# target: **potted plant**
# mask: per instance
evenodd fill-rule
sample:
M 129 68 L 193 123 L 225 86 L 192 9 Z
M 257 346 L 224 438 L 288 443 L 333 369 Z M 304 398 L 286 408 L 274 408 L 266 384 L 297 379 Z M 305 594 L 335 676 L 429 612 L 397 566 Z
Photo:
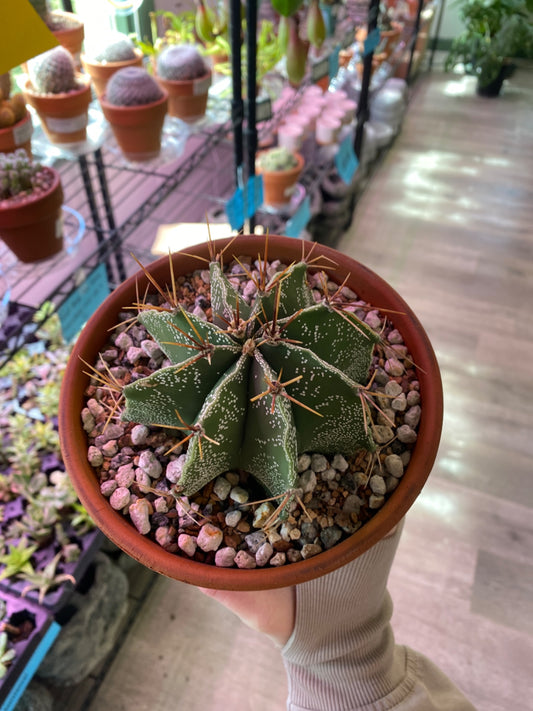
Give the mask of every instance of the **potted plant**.
M 20 92 L 11 96 L 11 79 L 10 72 L 0 75 L 0 153 L 11 153 L 22 147 L 31 158 L 31 138 L 33 131 L 31 116 L 26 107 L 24 97 Z
M 143 54 L 141 50 L 135 47 L 131 39 L 126 35 L 117 32 L 108 37 L 81 56 L 82 65 L 86 73 L 90 74 L 97 98 L 103 94 L 110 77 L 117 71 L 128 66 L 134 66 L 143 67 Z
M 59 10 L 50 10 L 49 4 L 48 0 L 30 0 L 31 5 L 43 21 L 54 35 L 61 46 L 65 47 L 73 57 L 76 67 L 81 68 L 80 59 L 84 36 L 84 25 L 76 14 Z
M 300 153 L 291 151 L 282 146 L 259 152 L 256 162 L 256 171 L 263 177 L 264 197 L 265 204 L 274 207 L 284 206 L 289 203 L 304 165 L 304 158 Z
M 482 0 L 464 0 L 460 5 L 460 17 L 464 25 L 464 30 L 453 42 L 445 64 L 447 72 L 462 62 L 465 72 L 477 76 L 477 93 L 483 96 L 494 97 L 499 95 L 504 80 L 511 75 L 514 58 L 524 58 L 529 59 L 533 57 L 533 17 L 531 5 L 527 0 L 493 0 L 487 3 Z
M 63 247 L 62 214 L 63 192 L 59 174 L 55 169 L 34 163 L 22 148 L 10 154 L 0 154 L 0 237 L 22 263 L 33 262 L 50 257 L 59 252 Z
M 169 115 L 190 123 L 197 121 L 205 115 L 207 104 L 208 92 L 212 79 L 212 73 L 198 49 L 193 45 L 188 44 L 165 47 L 157 57 L 155 78 L 163 89 L 168 93 L 168 111 Z
M 26 100 L 38 113 L 44 132 L 52 143 L 62 144 L 82 142 L 86 140 L 86 132 L 88 121 L 88 110 L 91 99 L 91 89 L 89 77 L 76 73 L 72 57 L 68 51 L 62 47 L 56 47 L 28 61 L 29 76 L 24 85 L 24 93 Z
M 233 589 L 256 589 L 291 585 L 331 571 L 370 548 L 399 521 L 416 498 L 434 461 L 441 429 L 442 395 L 438 367 L 428 339 L 414 313 L 394 290 L 366 267 L 327 247 L 279 236 L 242 236 L 195 247 L 159 261 L 127 280 L 109 296 L 87 324 L 75 345 L 64 376 L 59 411 L 59 429 L 64 462 L 85 507 L 110 539 L 138 560 L 158 572 L 197 585 Z
M 111 76 L 105 93 L 100 99 L 103 113 L 110 124 L 120 149 L 128 160 L 139 161 L 149 160 L 159 155 L 161 144 L 161 135 L 168 104 L 168 94 L 144 68 L 132 66 L 121 69 Z

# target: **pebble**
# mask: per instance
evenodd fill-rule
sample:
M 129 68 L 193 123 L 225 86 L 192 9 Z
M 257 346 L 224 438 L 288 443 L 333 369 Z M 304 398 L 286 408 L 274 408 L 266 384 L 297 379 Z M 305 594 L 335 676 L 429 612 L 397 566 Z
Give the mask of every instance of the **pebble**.
M 242 517 L 242 512 L 238 510 L 234 510 L 226 513 L 225 518 L 225 523 L 228 527 L 233 528 L 237 526 L 240 521 Z
M 420 421 L 421 415 L 421 409 L 419 405 L 413 405 L 405 414 L 404 419 L 404 423 L 413 429 L 417 427 Z
M 301 550 L 301 556 L 304 560 L 314 556 L 322 552 L 322 548 L 320 545 L 312 543 L 314 544 L 304 544 Z
M 126 352 L 133 346 L 133 340 L 129 334 L 125 332 L 120 332 L 117 336 L 115 340 L 115 345 L 120 349 Z
M 150 450 L 143 450 L 139 456 L 138 465 L 151 479 L 155 479 L 159 478 L 163 470 L 162 466 L 154 453 Z
M 153 501 L 153 505 L 156 512 L 161 513 L 167 513 L 169 509 L 168 507 L 167 500 L 163 497 L 158 497 Z
M 90 413 L 97 419 L 101 418 L 105 416 L 105 411 L 102 405 L 94 398 L 90 398 L 87 402 L 87 407 Z
M 402 344 L 403 342 L 403 338 L 401 334 L 397 329 L 392 329 L 388 335 L 388 342 L 392 344 Z
M 139 498 L 129 506 L 128 512 L 133 524 L 142 535 L 146 535 L 151 531 L 150 515 L 152 512 L 152 506 L 146 498 Z
M 163 353 L 160 348 L 158 344 L 154 341 L 150 339 L 146 339 L 141 342 L 141 348 L 148 358 L 151 358 L 157 361 L 163 357 Z
M 414 390 L 410 390 L 407 394 L 407 403 L 409 407 L 411 407 L 419 404 L 420 402 L 420 394 L 418 391 Z
M 88 461 L 91 466 L 96 468 L 102 465 L 104 460 L 102 452 L 95 446 L 91 445 L 88 449 L 87 457 Z
M 385 386 L 385 394 L 392 397 L 396 397 L 400 395 L 403 391 L 401 386 L 398 382 L 394 380 L 389 380 Z
M 114 424 L 112 423 L 107 425 L 100 436 L 102 444 L 103 444 L 112 440 L 119 439 L 124 433 L 124 426 L 119 424 Z
M 169 526 L 159 526 L 155 531 L 155 538 L 158 544 L 165 548 L 175 544 L 172 536 L 171 531 Z
M 201 528 L 197 537 L 197 544 L 204 552 L 213 551 L 218 549 L 223 540 L 223 533 L 221 529 L 210 523 L 206 523 Z
M 359 513 L 361 507 L 362 501 L 356 494 L 350 494 L 346 499 L 343 506 L 343 511 L 346 513 Z
M 279 567 L 285 564 L 287 559 L 286 554 L 285 552 L 279 552 L 275 553 L 270 560 L 270 565 L 274 567 Z
M 254 555 L 265 542 L 266 542 L 267 538 L 266 534 L 262 531 L 256 531 L 245 536 L 245 541 L 247 546 L 250 553 Z
M 137 446 L 145 444 L 147 439 L 149 435 L 149 429 L 146 425 L 138 424 L 133 427 L 131 431 L 131 436 L 132 444 Z
M 237 503 L 241 504 L 245 504 L 249 499 L 249 493 L 243 487 L 239 486 L 234 486 L 230 491 L 229 496 L 231 500 Z
M 394 358 L 389 358 L 385 363 L 385 370 L 389 375 L 393 377 L 397 377 L 401 376 L 404 372 L 404 367 L 398 359 Z
M 253 528 L 262 528 L 271 517 L 275 510 L 274 506 L 269 502 L 265 502 L 259 506 L 254 513 L 254 516 L 252 524 Z
M 310 469 L 301 474 L 298 480 L 298 488 L 301 488 L 304 494 L 307 493 L 313 492 L 316 487 L 317 483 L 317 479 L 315 471 Z M 325 468 L 316 471 L 325 471 Z
M 119 467 L 115 476 L 115 481 L 119 487 L 124 487 L 128 488 L 132 485 L 135 480 L 135 476 L 134 469 L 132 464 L 127 464 Z
M 148 474 L 143 470 L 138 467 L 135 471 L 135 481 L 142 487 L 151 488 L 151 480 Z
M 215 556 L 215 565 L 219 567 L 233 567 L 237 551 L 232 547 L 227 546 L 216 551 Z
M 238 568 L 243 569 L 251 569 L 256 568 L 257 564 L 254 556 L 250 555 L 249 553 L 244 550 L 239 550 L 236 555 L 234 561 Z
M 274 553 L 272 545 L 267 541 L 261 545 L 255 554 L 255 559 L 258 567 L 263 567 L 267 565 Z
M 92 432 L 95 428 L 96 424 L 96 420 L 88 408 L 83 408 L 82 413 L 82 422 L 84 430 L 88 433 Z M 99 464 L 95 466 L 100 466 Z
M 339 527 L 335 526 L 331 526 L 322 530 L 320 534 L 320 539 L 325 549 L 328 549 L 332 547 L 339 541 L 342 536 L 342 531 Z
M 303 454 L 298 457 L 297 468 L 298 473 L 301 473 L 305 471 L 310 468 L 311 464 L 311 456 L 306 453 Z
M 299 562 L 303 557 L 302 553 L 300 550 L 293 548 L 289 548 L 286 552 L 286 556 L 287 560 L 291 563 Z M 305 544 L 308 545 L 313 545 L 311 544 Z
M 372 434 L 374 439 L 377 444 L 384 444 L 388 442 L 393 439 L 394 433 L 391 427 L 386 425 L 374 425 L 372 428 Z
M 340 454 L 336 454 L 333 459 L 331 463 L 331 467 L 335 470 L 340 472 L 344 472 L 350 467 L 344 456 Z
M 365 322 L 372 328 L 376 330 L 380 328 L 382 322 L 377 311 L 371 311 L 366 314 Z
M 181 475 L 186 456 L 185 454 L 181 454 L 178 458 L 171 461 L 167 464 L 165 471 L 165 475 L 169 482 L 173 484 L 178 483 Z
M 101 448 L 102 453 L 104 457 L 111 458 L 117 454 L 118 450 L 118 444 L 116 440 L 110 440 L 104 444 Z
M 375 475 L 370 478 L 369 483 L 371 489 L 373 494 L 383 496 L 386 492 L 386 486 L 385 481 L 383 477 L 378 475 Z
M 324 471 L 320 475 L 322 480 L 326 482 L 331 482 L 335 480 L 338 475 L 338 472 L 333 468 L 329 468 Z M 315 487 L 312 487 L 314 488 L 310 491 L 313 491 Z M 316 474 L 315 476 L 315 482 L 316 480 Z
M 183 533 L 178 536 L 178 545 L 180 549 L 190 557 L 194 556 L 197 548 L 197 541 L 196 537 Z
M 108 499 L 117 488 L 117 484 L 115 480 L 109 480 L 102 482 L 100 486 L 100 490 L 103 496 L 107 497 Z
M 384 503 L 385 499 L 383 495 L 381 495 L 371 494 L 369 498 L 369 507 L 372 509 L 376 509 L 381 508 Z
M 385 467 L 388 473 L 393 477 L 398 479 L 402 477 L 404 472 L 404 466 L 402 460 L 400 456 L 396 454 L 391 454 L 386 456 L 384 461 Z
M 399 412 L 404 412 L 407 406 L 406 397 L 403 391 L 399 396 L 393 399 L 391 403 L 391 407 L 394 411 Z
M 400 442 L 408 444 L 414 443 L 417 439 L 417 435 L 416 431 L 406 424 L 404 424 L 397 428 L 397 437 Z
M 329 463 L 324 455 L 314 453 L 311 458 L 311 470 L 316 473 L 319 473 L 325 470 L 329 467 Z
M 230 492 L 232 487 L 229 481 L 223 476 L 219 476 L 215 481 L 213 486 L 213 490 L 217 497 L 222 501 L 226 500 Z
M 126 359 L 130 364 L 134 365 L 138 363 L 138 362 L 144 355 L 142 348 L 131 346 L 127 351 L 126 355 Z

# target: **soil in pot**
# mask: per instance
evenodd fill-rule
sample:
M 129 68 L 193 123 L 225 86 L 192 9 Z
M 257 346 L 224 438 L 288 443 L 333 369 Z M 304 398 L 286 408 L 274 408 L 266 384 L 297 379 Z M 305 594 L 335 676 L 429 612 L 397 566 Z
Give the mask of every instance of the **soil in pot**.
M 88 374 L 79 379 L 80 366 L 71 359 L 63 383 L 60 429 L 64 459 L 84 505 L 110 538 L 130 554 L 156 571 L 196 584 L 237 589 L 255 589 L 292 584 L 329 572 L 365 551 L 397 523 L 415 499 L 428 474 L 437 450 L 442 414 L 440 380 L 431 347 L 418 321 L 404 301 L 373 273 L 322 245 L 312 257 L 344 262 L 335 269 L 335 280 L 310 270 L 314 299 L 337 300 L 341 311 L 350 310 L 382 334 L 372 357 L 369 397 L 383 398 L 379 410 L 364 405 L 377 447 L 373 453 L 360 449 L 346 457 L 332 451 L 326 455 L 308 448 L 298 457 L 298 478 L 288 494 L 270 498 L 246 472 L 236 467 L 222 473 L 193 496 L 185 496 L 178 490 L 190 434 L 184 422 L 181 434 L 168 427 L 147 426 L 119 420 L 121 383 L 142 378 L 165 362 L 165 355 L 140 324 L 136 324 L 124 307 L 135 302 L 150 282 L 143 276 L 125 283 L 95 315 L 74 349 L 73 358 L 82 358 L 102 374 L 90 383 Z M 192 256 L 175 255 L 176 275 L 172 279 L 166 259 L 153 266 L 153 279 L 162 281 L 189 312 L 208 320 L 211 316 L 210 275 Z M 258 239 L 252 237 L 231 248 L 233 253 L 242 255 L 239 262 L 227 258 L 230 279 L 249 298 L 262 280 L 284 270 L 281 261 L 257 264 Z M 270 247 L 286 265 L 300 258 L 302 245 L 294 240 L 270 236 Z M 162 304 L 155 292 L 147 300 L 158 309 Z M 108 342 L 104 333 L 121 321 Z M 206 257 L 206 251 L 195 247 L 195 253 Z M 389 323 L 385 309 L 395 311 Z M 102 386 L 110 374 L 112 387 Z M 380 303 L 381 313 L 368 302 Z

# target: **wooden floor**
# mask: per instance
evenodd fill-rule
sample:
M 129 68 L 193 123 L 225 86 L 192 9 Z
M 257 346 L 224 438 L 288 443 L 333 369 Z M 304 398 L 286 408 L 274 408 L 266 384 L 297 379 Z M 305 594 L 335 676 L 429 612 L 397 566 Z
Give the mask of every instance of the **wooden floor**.
M 353 224 L 338 246 L 390 280 L 417 312 L 435 345 L 443 376 L 445 393 L 445 426 L 438 461 L 426 487 L 409 514 L 390 579 L 390 590 L 395 601 L 394 626 L 397 639 L 428 655 L 462 688 L 480 711 L 526 711 L 533 708 L 533 366 L 533 76 L 520 69 L 497 101 L 476 97 L 472 79 L 434 74 L 418 81 L 402 131 L 358 203 Z M 153 587 L 90 706 L 90 711 L 162 711 L 182 709 L 189 711 L 280 711 L 285 708 L 286 682 L 279 654 L 268 641 L 243 626 L 236 618 L 190 586 L 160 578 Z

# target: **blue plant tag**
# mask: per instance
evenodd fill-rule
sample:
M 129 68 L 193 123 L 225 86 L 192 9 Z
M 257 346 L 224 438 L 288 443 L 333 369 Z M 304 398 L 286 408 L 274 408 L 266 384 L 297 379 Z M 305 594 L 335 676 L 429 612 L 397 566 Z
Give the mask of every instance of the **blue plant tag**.
M 352 136 L 348 135 L 341 143 L 335 157 L 335 163 L 339 174 L 341 178 L 346 184 L 350 184 L 354 174 L 358 166 L 358 160 L 354 150 Z
M 225 210 L 232 230 L 240 230 L 244 224 L 244 202 L 242 189 L 238 187 L 226 203 Z
M 365 56 L 374 51 L 379 45 L 381 37 L 380 30 L 376 27 L 370 33 L 366 38 L 364 42 L 364 48 L 363 55 Z
M 247 183 L 247 196 L 246 215 L 249 219 L 255 214 L 258 208 L 262 205 L 264 197 L 263 196 L 263 175 L 256 175 L 254 176 L 250 176 Z
M 330 80 L 336 77 L 339 70 L 339 57 L 341 46 L 337 45 L 329 56 L 329 76 Z
M 306 196 L 302 203 L 293 216 L 286 224 L 284 232 L 285 236 L 298 238 L 303 230 L 304 230 L 311 218 L 310 204 L 310 197 Z
M 91 272 L 72 294 L 71 293 L 57 311 L 61 323 L 63 335 L 66 342 L 70 342 L 110 292 L 110 288 L 105 265 L 103 262 Z

